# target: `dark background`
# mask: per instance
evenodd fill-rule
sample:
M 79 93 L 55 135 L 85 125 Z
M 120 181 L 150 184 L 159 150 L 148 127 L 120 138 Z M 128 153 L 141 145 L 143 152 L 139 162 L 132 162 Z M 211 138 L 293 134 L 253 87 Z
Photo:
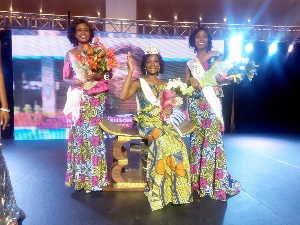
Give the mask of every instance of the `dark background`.
M 225 96 L 223 102 L 226 127 L 228 132 L 230 121 L 231 103 L 234 88 L 235 118 L 236 132 L 241 133 L 247 133 L 251 132 L 256 133 L 262 132 L 267 133 L 300 133 L 300 121 L 299 117 L 300 113 L 299 94 L 300 71 L 299 67 L 300 63 L 300 46 L 297 42 L 292 53 L 287 53 L 288 44 L 284 42 L 278 43 L 278 51 L 272 55 L 268 54 L 270 42 L 259 41 L 254 43 L 254 50 L 250 56 L 259 66 L 257 70 L 258 75 L 253 78 L 252 82 L 245 80 L 238 84 L 223 88 Z
M 246 24 L 249 18 L 252 24 L 259 25 L 300 26 L 300 0 L 246 0 L 183 0 L 136 0 L 136 20 L 149 20 L 148 14 L 152 16 L 150 20 L 161 21 L 174 21 L 174 14 L 178 17 L 177 22 L 196 22 L 201 15 L 204 23 L 222 23 L 225 16 L 228 24 Z M 14 12 L 31 13 L 40 13 L 41 7 L 44 14 L 67 15 L 69 10 L 72 16 L 98 17 L 97 11 L 100 12 L 100 18 L 110 18 L 106 13 L 106 0 L 49 0 L 45 1 L 37 0 L 1 0 L 0 11 L 9 11 L 11 6 Z

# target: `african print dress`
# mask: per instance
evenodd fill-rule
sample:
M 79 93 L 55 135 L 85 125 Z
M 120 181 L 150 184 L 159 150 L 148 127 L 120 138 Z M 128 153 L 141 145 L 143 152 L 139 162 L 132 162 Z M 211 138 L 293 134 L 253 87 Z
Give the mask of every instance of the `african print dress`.
M 103 140 L 103 132 L 99 125 L 99 123 L 103 116 L 106 97 L 106 92 L 90 95 L 84 92 L 83 101 L 81 104 L 80 116 L 75 125 L 71 126 L 69 137 L 67 157 L 67 161 L 66 186 L 71 187 L 75 182 L 75 190 L 83 189 L 89 191 L 100 191 L 108 180 L 106 156 L 105 146 Z
M 226 156 L 222 138 L 223 125 L 220 120 L 211 107 L 208 101 L 201 90 L 198 88 L 188 100 L 188 105 L 191 122 L 197 126 L 196 131 L 191 134 L 190 147 L 191 180 L 193 189 L 199 193 L 200 197 L 209 196 L 213 199 L 226 201 L 226 194 L 234 195 L 240 192 L 241 188 L 240 183 L 232 179 L 231 175 L 227 172 Z M 217 86 L 213 88 L 217 97 L 223 97 L 223 93 L 220 87 Z M 206 72 L 212 65 L 212 59 L 205 63 L 202 63 L 202 66 Z
M 146 188 L 145 192 L 151 207 L 152 211 L 160 209 L 169 203 L 178 204 L 188 203 L 192 202 L 189 163 L 188 161 L 187 150 L 181 137 L 174 126 L 161 121 L 160 116 L 161 108 L 152 104 L 145 98 L 142 88 L 136 93 L 141 107 L 135 118 L 140 136 L 144 137 L 152 142 L 149 148 L 148 154 L 146 178 L 148 187 Z M 164 89 L 166 85 L 149 85 L 156 98 L 158 98 L 160 92 Z

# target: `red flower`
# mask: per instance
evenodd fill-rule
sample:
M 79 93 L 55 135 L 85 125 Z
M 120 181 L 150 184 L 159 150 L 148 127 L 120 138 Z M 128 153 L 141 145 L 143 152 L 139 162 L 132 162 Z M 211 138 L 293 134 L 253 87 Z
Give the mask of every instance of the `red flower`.
M 90 48 L 87 52 L 88 55 L 92 55 L 93 53 L 93 49 Z
M 85 58 L 82 57 L 81 60 L 82 65 L 86 64 L 85 63 Z
M 100 60 L 103 54 L 101 51 L 98 53 L 98 57 Z
M 97 43 L 101 40 L 97 37 L 95 37 L 94 40 L 95 43 Z
M 101 43 L 100 42 L 99 47 L 103 50 L 105 50 L 105 46 Z
M 84 45 L 84 49 L 86 52 L 89 48 L 89 46 L 88 45 Z

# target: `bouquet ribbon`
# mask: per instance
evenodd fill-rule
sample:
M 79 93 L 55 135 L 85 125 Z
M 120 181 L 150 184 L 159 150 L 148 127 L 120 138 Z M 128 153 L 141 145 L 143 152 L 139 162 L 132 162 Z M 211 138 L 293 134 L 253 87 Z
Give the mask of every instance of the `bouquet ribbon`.
M 69 87 L 67 94 L 67 100 L 65 106 L 63 110 L 63 112 L 67 117 L 70 113 L 72 117 L 73 126 L 76 122 L 79 118 L 80 116 L 81 103 L 83 99 L 83 89 L 81 89 Z

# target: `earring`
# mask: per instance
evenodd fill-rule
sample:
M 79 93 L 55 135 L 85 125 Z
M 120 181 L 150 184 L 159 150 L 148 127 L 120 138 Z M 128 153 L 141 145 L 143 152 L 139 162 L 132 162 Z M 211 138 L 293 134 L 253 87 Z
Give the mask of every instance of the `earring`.
M 145 75 L 147 75 L 147 69 L 145 67 Z

